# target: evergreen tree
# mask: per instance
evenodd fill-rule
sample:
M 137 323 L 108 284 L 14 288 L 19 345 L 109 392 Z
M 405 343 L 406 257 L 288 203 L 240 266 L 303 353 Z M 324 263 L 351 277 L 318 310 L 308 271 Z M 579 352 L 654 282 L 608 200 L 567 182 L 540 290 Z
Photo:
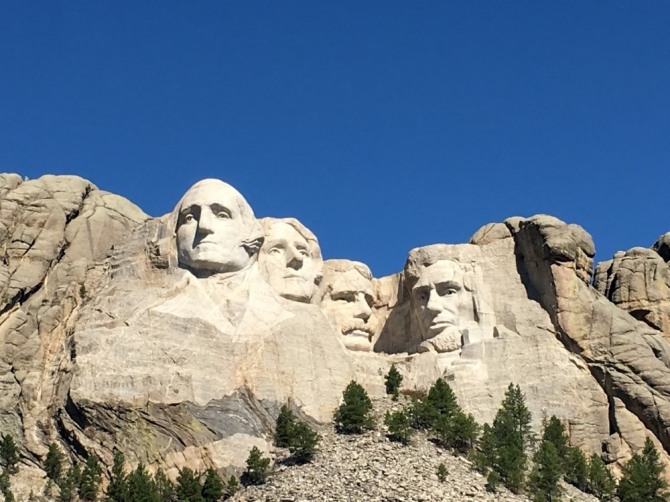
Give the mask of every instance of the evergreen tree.
M 121 499 L 124 502 L 162 502 L 158 497 L 156 487 L 151 476 L 146 469 L 143 463 L 140 462 L 134 471 L 129 474 L 125 481 L 125 498 Z
M 413 430 L 411 426 L 410 418 L 405 410 L 391 412 L 387 411 L 385 417 L 384 423 L 388 429 L 389 437 L 392 441 L 400 442 L 405 445 L 409 444 Z
M 13 438 L 11 435 L 7 434 L 8 435 L 3 435 L 0 441 L 0 464 L 11 473 L 16 473 L 18 469 L 19 456 L 17 448 Z
M 217 502 L 224 496 L 224 483 L 216 471 L 210 467 L 205 474 L 205 479 L 201 490 L 202 498 L 205 502 Z
M 293 429 L 295 425 L 296 418 L 292 411 L 288 407 L 285 403 L 282 407 L 276 421 L 275 435 L 274 440 L 274 445 L 281 448 L 288 448 L 294 433 Z
M 609 502 L 613 498 L 616 491 L 616 483 L 613 476 L 602 460 L 597 454 L 593 454 L 590 459 L 588 465 L 587 483 L 588 491 L 596 497 L 602 502 Z
M 106 493 L 108 502 L 127 502 L 128 480 L 125 471 L 125 459 L 123 453 L 116 451 L 113 458 L 112 474 L 110 480 Z
M 49 445 L 49 449 L 44 461 L 43 468 L 46 473 L 48 479 L 55 481 L 59 480 L 62 474 L 64 456 L 57 444 L 53 442 Z
M 102 471 L 98 459 L 95 455 L 89 455 L 82 473 L 78 492 L 81 499 L 85 501 L 96 501 L 102 476 Z
M 409 409 L 409 417 L 412 428 L 419 430 L 427 430 L 431 428 L 437 419 L 438 414 L 436 409 L 429 403 L 427 401 L 425 396 L 412 396 L 412 402 Z
M 495 440 L 491 426 L 487 423 L 485 423 L 482 429 L 482 434 L 479 443 L 479 448 L 471 454 L 474 469 L 484 475 L 488 473 L 495 463 Z
M 530 430 L 531 414 L 525 404 L 525 398 L 519 387 L 510 383 L 501 406 L 497 413 L 491 430 L 493 435 L 494 451 L 491 465 L 498 474 L 502 483 L 514 493 L 518 493 L 523 485 L 527 461 L 527 457 L 525 451 L 530 441 Z
M 437 476 L 439 481 L 443 483 L 446 481 L 448 475 L 448 471 L 444 463 L 440 463 L 438 466 L 437 471 Z
M 294 461 L 298 463 L 306 463 L 311 461 L 316 451 L 316 448 L 321 438 L 319 434 L 312 429 L 304 422 L 297 420 L 293 426 L 292 437 L 288 447 Z
M 461 453 L 465 453 L 471 449 L 478 435 L 479 426 L 471 414 L 465 414 L 459 407 L 452 416 L 440 414 L 434 424 L 433 428 L 438 444 L 444 447 L 455 449 Z
M 75 498 L 81 475 L 77 465 L 76 464 L 69 468 L 61 479 L 59 485 L 60 491 L 58 499 L 58 502 L 72 502 Z
M 568 438 L 566 434 L 564 425 L 561 422 L 554 414 L 547 420 L 543 421 L 543 426 L 542 441 L 550 441 L 554 446 L 559 459 L 562 465 L 564 463 L 568 454 L 569 445 L 568 444 Z
M 666 492 L 667 484 L 662 477 L 664 468 L 660 461 L 659 455 L 655 448 L 651 439 L 647 438 L 642 452 L 634 455 L 622 469 L 622 476 L 619 482 L 618 493 L 621 502 L 631 502 L 635 501 L 658 502 L 665 501 L 669 498 Z
M 154 474 L 153 481 L 157 498 L 161 502 L 171 502 L 176 500 L 175 487 L 171 480 L 167 476 L 162 469 L 159 468 Z
M 398 399 L 399 395 L 400 384 L 402 383 L 403 377 L 397 369 L 395 364 L 392 364 L 390 369 L 385 378 L 385 382 L 386 394 L 392 395 L 394 401 Z
M 426 402 L 435 410 L 438 416 L 442 415 L 451 418 L 460 408 L 457 402 L 456 397 L 448 383 L 442 379 L 438 379 L 431 387 L 426 398 Z
M 238 479 L 233 475 L 231 475 L 226 484 L 225 490 L 225 494 L 224 499 L 230 498 L 240 489 L 240 485 Z
M 2 469 L 2 471 L 0 474 L 0 492 L 4 497 L 4 502 L 15 502 L 15 498 L 13 492 L 11 491 L 11 487 L 9 473 L 6 469 Z
M 177 479 L 176 491 L 177 497 L 180 502 L 203 502 L 202 489 L 198 475 L 194 471 L 187 467 L 185 467 L 179 471 Z
M 259 485 L 265 483 L 270 474 L 270 458 L 264 458 L 261 452 L 255 445 L 251 450 L 246 461 L 246 470 L 243 474 L 242 480 L 245 485 Z
M 533 458 L 534 466 L 529 478 L 529 489 L 533 497 L 536 502 L 552 502 L 560 499 L 561 491 L 559 484 L 561 477 L 561 462 L 556 448 L 552 442 L 548 440 L 543 440 Z
M 373 427 L 372 408 L 372 403 L 366 392 L 362 386 L 353 380 L 348 385 L 343 394 L 343 402 L 338 408 L 335 413 L 334 418 L 336 430 L 340 433 L 347 434 L 357 434 L 361 433 L 366 429 L 370 429 Z
M 565 481 L 583 491 L 586 491 L 588 487 L 588 481 L 589 471 L 586 459 L 582 451 L 576 447 L 569 447 L 567 450 L 566 456 L 563 463 Z

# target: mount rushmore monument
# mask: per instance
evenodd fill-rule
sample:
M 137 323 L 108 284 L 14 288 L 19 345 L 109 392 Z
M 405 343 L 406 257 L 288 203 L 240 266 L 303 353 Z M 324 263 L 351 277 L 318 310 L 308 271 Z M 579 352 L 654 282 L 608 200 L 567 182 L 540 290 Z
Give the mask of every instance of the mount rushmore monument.
M 481 422 L 491 421 L 510 382 L 519 384 L 536 421 L 554 413 L 565 424 L 572 443 L 618 467 L 652 437 L 667 463 L 670 439 L 670 234 L 661 237 L 652 248 L 634 248 L 596 265 L 594 242 L 584 229 L 549 216 L 516 217 L 481 227 L 466 244 L 438 244 L 412 249 L 396 274 L 375 279 L 365 264 L 344 259 L 323 260 L 317 237 L 296 219 L 257 218 L 247 200 L 234 188 L 220 180 L 202 180 L 187 190 L 170 214 L 151 219 L 132 203 L 74 176 L 47 176 L 26 182 L 16 174 L 0 175 L 0 430 L 16 437 L 25 469 L 39 465 L 54 440 L 73 457 L 96 453 L 108 467 L 117 448 L 131 461 L 162 468 L 173 475 L 182 467 L 240 470 L 252 445 L 267 451 L 275 418 L 285 402 L 302 418 L 315 424 L 329 422 L 347 384 L 354 378 L 374 396 L 384 393 L 383 376 L 393 363 L 401 370 L 405 389 L 427 389 L 438 377 L 447 379 L 465 409 Z

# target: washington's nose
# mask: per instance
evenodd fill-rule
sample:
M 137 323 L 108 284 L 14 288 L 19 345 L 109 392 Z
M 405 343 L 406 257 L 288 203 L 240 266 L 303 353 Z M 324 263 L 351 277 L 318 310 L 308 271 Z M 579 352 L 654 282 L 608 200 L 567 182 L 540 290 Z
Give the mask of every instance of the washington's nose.
M 198 232 L 202 234 L 209 234 L 213 233 L 213 216 L 209 214 L 204 210 L 200 215 L 198 222 Z
M 300 251 L 291 247 L 287 248 L 287 266 L 296 270 L 302 268 L 304 258 Z
M 372 311 L 363 293 L 356 294 L 356 299 L 355 303 L 357 307 L 357 311 L 354 316 L 356 318 L 362 319 L 366 321 L 371 317 Z

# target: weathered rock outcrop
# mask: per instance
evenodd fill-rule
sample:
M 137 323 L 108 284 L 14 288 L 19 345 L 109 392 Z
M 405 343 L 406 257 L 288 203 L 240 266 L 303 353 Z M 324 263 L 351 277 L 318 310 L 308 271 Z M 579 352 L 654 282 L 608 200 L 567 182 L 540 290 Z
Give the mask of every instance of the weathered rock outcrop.
M 447 379 L 462 403 L 479 421 L 491 421 L 510 381 L 521 385 L 537 426 L 544 414 L 555 414 L 566 424 L 573 443 L 620 465 L 650 437 L 666 451 L 670 451 L 670 347 L 662 335 L 668 333 L 668 236 L 662 237 L 651 251 L 636 248 L 598 266 L 592 287 L 594 244 L 584 229 L 549 216 L 517 217 L 484 226 L 466 244 L 425 246 L 411 250 L 402 272 L 376 280 L 365 265 L 347 260 L 322 260 L 316 237 L 296 220 L 257 219 L 241 194 L 223 182 L 208 179 L 190 188 L 171 214 L 151 219 L 126 200 L 101 191 L 81 178 L 47 176 L 31 182 L 6 174 L 0 178 L 0 376 L 0 430 L 18 437 L 25 464 L 37 464 L 51 441 L 57 440 L 75 457 L 95 453 L 109 466 L 115 447 L 124 451 L 129 460 L 162 467 L 174 475 L 179 467 L 240 469 L 252 444 L 267 450 L 277 412 L 286 401 L 304 418 L 314 423 L 328 422 L 346 384 L 356 378 L 375 396 L 383 393 L 383 375 L 394 362 L 403 374 L 406 389 L 427 389 L 439 376 Z

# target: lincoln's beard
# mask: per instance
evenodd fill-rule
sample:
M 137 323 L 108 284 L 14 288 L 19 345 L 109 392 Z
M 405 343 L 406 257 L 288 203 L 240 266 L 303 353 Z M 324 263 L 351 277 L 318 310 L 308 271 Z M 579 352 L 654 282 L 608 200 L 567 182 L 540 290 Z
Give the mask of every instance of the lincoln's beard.
M 462 332 L 458 326 L 449 326 L 437 335 L 422 342 L 419 346 L 419 352 L 427 352 L 432 351 L 440 353 L 452 352 L 458 350 L 462 347 Z

